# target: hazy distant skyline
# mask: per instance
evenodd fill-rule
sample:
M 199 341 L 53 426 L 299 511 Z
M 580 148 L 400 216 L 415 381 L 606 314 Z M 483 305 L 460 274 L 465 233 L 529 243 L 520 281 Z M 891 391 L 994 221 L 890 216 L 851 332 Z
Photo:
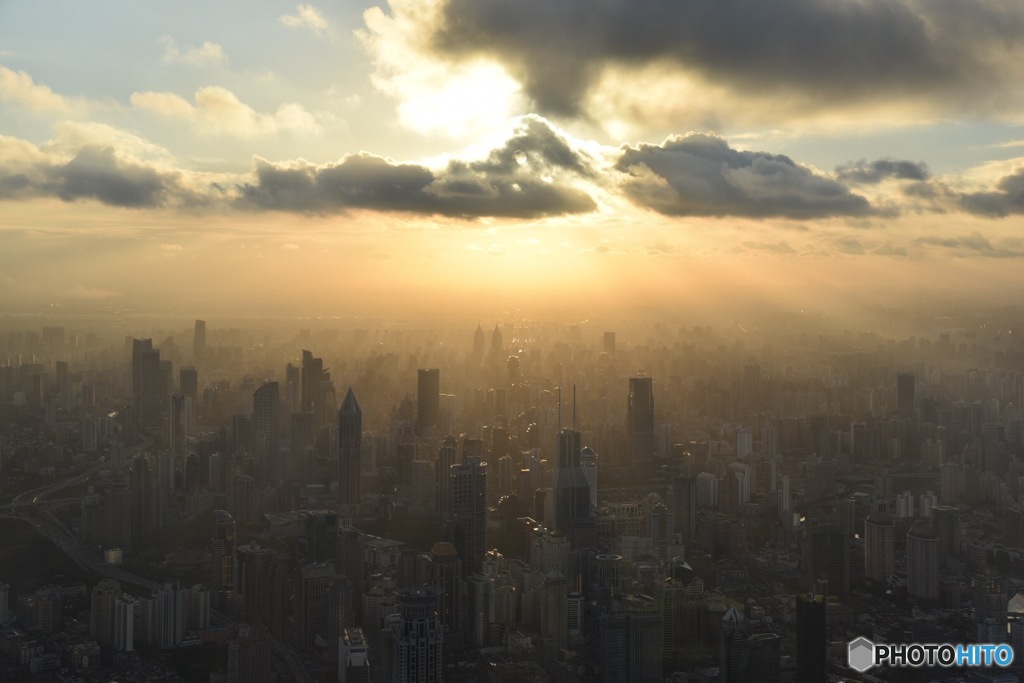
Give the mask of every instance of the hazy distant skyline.
M 830 306 L 838 299 L 979 293 L 1019 301 L 1024 203 L 1024 6 L 1008 1 L 833 0 L 540 3 L 499 0 L 392 0 L 386 3 L 182 3 L 157 7 L 127 2 L 0 3 L 0 306 L 93 303 L 104 306 L 176 311 L 200 301 L 207 309 L 340 311 L 359 305 L 429 306 L 436 300 L 468 311 L 501 305 L 714 305 L 734 295 L 807 306 Z

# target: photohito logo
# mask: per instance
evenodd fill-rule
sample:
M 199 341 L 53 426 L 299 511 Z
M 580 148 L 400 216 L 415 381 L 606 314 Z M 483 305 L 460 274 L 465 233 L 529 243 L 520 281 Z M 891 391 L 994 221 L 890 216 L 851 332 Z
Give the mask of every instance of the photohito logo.
M 1008 667 L 1014 662 L 1014 650 L 1007 644 L 876 644 L 864 637 L 860 637 L 848 643 L 848 666 L 855 671 L 862 673 L 875 666 L 905 667 L 936 666 L 948 668 L 957 667 Z

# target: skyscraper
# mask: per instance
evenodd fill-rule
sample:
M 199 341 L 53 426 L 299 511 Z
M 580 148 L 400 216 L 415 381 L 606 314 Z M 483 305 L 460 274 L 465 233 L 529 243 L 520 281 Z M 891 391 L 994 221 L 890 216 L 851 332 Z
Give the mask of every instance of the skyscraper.
M 468 577 L 473 573 L 481 571 L 483 558 L 486 551 L 486 490 L 487 466 L 479 456 L 464 455 L 463 463 L 450 467 L 450 481 L 452 506 L 449 536 L 459 555 L 462 565 L 462 575 Z
M 339 462 L 338 474 L 339 484 L 339 511 L 344 516 L 349 516 L 358 510 L 360 502 L 361 454 L 362 440 L 362 411 L 351 388 L 347 393 L 338 414 Z
M 951 506 L 936 506 L 932 508 L 932 520 L 938 539 L 938 557 L 940 573 L 946 571 L 947 559 L 956 558 L 960 556 L 960 532 L 959 509 Z
M 159 427 L 161 419 L 162 385 L 159 350 L 153 349 L 152 339 L 133 339 L 132 350 L 132 376 L 133 406 L 138 423 L 150 428 Z
M 441 683 L 443 679 L 443 650 L 444 634 L 438 615 L 438 605 L 440 598 L 440 590 L 427 586 L 414 589 L 406 589 L 399 592 L 400 618 L 397 630 L 394 634 L 391 682 L 396 683 L 414 682 L 419 683 Z
M 440 389 L 439 368 L 419 369 L 417 373 L 417 398 L 416 435 L 425 436 L 431 428 L 436 429 L 440 424 Z
M 202 320 L 196 320 L 194 325 L 193 340 L 193 361 L 197 364 L 201 363 L 205 358 L 206 344 L 206 323 Z
M 214 515 L 214 534 L 211 540 L 211 580 L 210 587 L 217 609 L 226 609 L 232 602 L 234 591 L 234 584 L 235 538 L 236 522 L 226 510 L 215 510 Z
M 730 607 L 723 618 L 719 639 L 719 683 L 743 683 L 746 679 L 746 669 L 744 665 L 744 658 L 747 635 L 747 630 L 741 614 L 734 607 Z
M 673 479 L 670 490 L 671 496 L 670 505 L 674 520 L 674 529 L 682 535 L 682 542 L 685 547 L 689 547 L 696 535 L 696 480 L 691 476 L 682 476 Z
M 436 484 L 435 493 L 437 518 L 444 521 L 451 516 L 451 468 L 455 463 L 457 448 L 457 440 L 453 435 L 447 435 L 438 451 L 438 456 L 435 470 Z
M 329 596 L 330 588 L 335 579 L 335 571 L 333 563 L 316 563 L 304 565 L 296 578 L 295 597 L 295 623 L 297 644 L 302 649 L 312 649 L 316 634 L 328 635 Z
M 865 541 L 864 548 L 865 578 L 883 585 L 894 574 L 895 566 L 894 541 L 895 535 L 895 521 L 891 516 L 877 513 L 869 516 L 865 521 Z
M 265 626 L 260 621 L 247 626 L 242 626 L 239 631 L 238 637 L 229 644 L 228 667 L 227 683 L 269 683 L 271 679 L 271 655 L 269 635 Z
M 907 534 L 906 566 L 908 597 L 926 605 L 932 605 L 938 600 L 938 578 L 939 574 L 938 557 L 938 549 L 939 539 L 932 527 L 926 524 L 918 523 L 913 526 Z
M 251 422 L 252 443 L 257 462 L 257 481 L 262 486 L 276 483 L 281 477 L 278 448 L 279 442 L 278 424 L 279 400 L 279 387 L 277 382 L 266 382 L 253 393 L 253 410 Z
M 796 602 L 796 674 L 795 683 L 814 683 L 827 680 L 827 651 L 826 595 L 812 593 L 805 595 L 798 595 Z
M 555 503 L 555 530 L 567 535 L 571 522 L 587 520 L 590 515 L 590 503 L 589 486 L 580 465 L 580 449 L 581 433 L 575 430 L 563 429 L 558 433 L 557 456 L 554 487 Z
M 813 589 L 818 580 L 827 580 L 830 593 L 843 594 L 849 592 L 850 584 L 849 557 L 849 545 L 846 535 L 836 525 L 829 525 L 812 530 L 810 534 L 807 557 L 808 577 L 809 586 Z
M 654 427 L 654 403 L 652 378 L 646 377 L 629 378 L 629 392 L 627 410 L 627 429 L 629 444 L 629 465 L 634 472 L 642 476 L 649 474 L 653 466 L 655 436 Z
M 114 602 L 121 595 L 120 585 L 116 579 L 103 579 L 92 589 L 90 608 L 90 636 L 102 645 L 108 646 L 113 644 L 114 632 Z
M 320 383 L 323 378 L 323 359 L 315 358 L 309 350 L 303 350 L 301 375 L 302 387 L 302 399 L 301 412 L 316 412 L 320 389 Z

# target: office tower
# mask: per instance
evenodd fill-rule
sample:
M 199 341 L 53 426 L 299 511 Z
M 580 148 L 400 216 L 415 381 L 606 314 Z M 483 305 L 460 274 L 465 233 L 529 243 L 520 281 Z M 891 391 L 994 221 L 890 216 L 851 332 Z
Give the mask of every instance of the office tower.
M 303 514 L 305 519 L 305 526 L 302 549 L 307 563 L 333 562 L 334 558 L 339 525 L 337 512 L 329 510 L 304 510 Z
M 797 595 L 796 606 L 796 672 L 795 683 L 814 683 L 827 680 L 827 654 L 828 650 L 826 612 L 826 595 L 813 592 L 806 595 Z
M 865 540 L 864 547 L 865 579 L 884 585 L 895 572 L 895 521 L 891 516 L 880 513 L 876 513 L 869 516 L 865 522 Z
M 455 546 L 448 542 L 437 542 L 427 555 L 427 583 L 442 592 L 438 611 L 440 620 L 451 641 L 462 637 L 464 602 L 460 601 L 462 586 L 461 564 Z
M 486 551 L 486 490 L 487 466 L 480 457 L 467 454 L 475 449 L 469 448 L 466 452 L 462 464 L 450 466 L 451 517 L 449 537 L 457 550 L 462 566 L 462 576 L 468 576 L 481 571 L 483 558 Z
M 947 572 L 947 563 L 950 558 L 958 558 L 960 554 L 960 534 L 959 509 L 951 506 L 934 506 L 932 510 L 932 523 L 939 540 L 938 547 L 938 557 L 940 572 Z
M 473 648 L 489 647 L 494 644 L 493 630 L 496 625 L 496 588 L 494 578 L 483 574 L 473 574 L 466 579 L 466 605 L 467 617 L 465 622 L 468 645 Z
M 439 368 L 419 369 L 417 373 L 417 397 L 416 436 L 426 436 L 431 429 L 437 429 L 440 425 L 440 389 Z
M 243 625 L 239 630 L 238 636 L 229 645 L 227 683 L 268 683 L 272 680 L 270 639 L 266 628 L 260 621 L 247 626 Z
M 351 388 L 347 393 L 338 414 L 339 464 L 338 472 L 339 486 L 339 511 L 346 517 L 357 513 L 361 498 L 360 483 L 361 472 L 362 416 L 361 409 Z
M 253 409 L 251 423 L 252 444 L 257 463 L 257 483 L 263 486 L 276 484 L 281 478 L 282 474 L 279 470 L 279 455 L 278 451 L 279 439 L 278 425 L 279 397 L 279 387 L 277 382 L 266 382 L 253 393 Z
M 121 595 L 119 582 L 113 579 L 103 579 L 92 589 L 90 608 L 90 637 L 105 646 L 113 645 L 114 629 L 115 600 Z
M 179 392 L 191 400 L 194 407 L 199 399 L 198 390 L 198 374 L 195 366 L 186 366 L 179 369 Z
M 747 676 L 744 680 L 748 683 L 780 683 L 780 637 L 774 633 L 763 632 L 751 634 L 746 640 L 744 657 L 747 670 Z
M 211 576 L 210 589 L 214 596 L 216 608 L 222 610 L 227 608 L 232 602 L 234 591 L 234 580 L 233 573 L 236 549 L 235 544 L 236 522 L 226 510 L 215 510 L 214 515 L 214 533 L 211 539 Z
M 557 457 L 553 490 L 555 495 L 555 530 L 568 536 L 570 524 L 590 519 L 590 500 L 589 487 L 580 465 L 580 432 L 564 428 L 558 434 Z
M 183 394 L 175 393 L 170 398 L 167 438 L 167 450 L 178 455 L 183 454 L 185 449 L 185 438 L 188 431 L 187 400 Z
M 443 682 L 443 651 L 444 633 L 438 617 L 438 603 L 441 595 L 437 589 L 427 586 L 414 589 L 406 589 L 399 592 L 400 613 L 397 630 L 394 634 L 391 679 L 392 683 L 439 683 Z
M 160 351 L 153 348 L 151 339 L 133 339 L 132 352 L 132 373 L 133 407 L 137 419 L 140 424 L 151 429 L 159 427 L 161 422 L 162 394 L 163 385 L 161 373 Z
M 849 544 L 846 535 L 837 526 L 826 526 L 815 529 L 810 532 L 807 556 L 808 583 L 812 590 L 819 580 L 827 580 L 831 594 L 844 594 L 849 592 L 850 584 L 849 559 Z
M 556 571 L 552 571 L 545 578 L 542 590 L 541 617 L 541 639 L 552 639 L 555 646 L 560 650 L 566 649 L 568 645 L 568 584 L 564 576 Z
M 301 568 L 296 579 L 295 596 L 295 616 L 296 642 L 299 649 L 311 650 L 317 633 L 327 637 L 328 632 L 329 596 L 331 585 L 335 579 L 335 569 L 333 563 L 325 563 L 307 564 Z
M 438 451 L 438 456 L 435 471 L 436 482 L 435 493 L 437 518 L 444 521 L 450 517 L 451 509 L 451 468 L 455 463 L 457 448 L 457 441 L 454 436 L 448 435 L 444 439 Z
M 598 456 L 592 448 L 588 447 L 584 447 L 580 452 L 579 456 L 581 469 L 588 486 L 589 496 L 589 503 L 591 508 L 597 508 L 598 502 L 598 472 L 597 468 Z
M 610 356 L 614 356 L 616 351 L 616 336 L 615 332 L 603 332 L 603 342 L 602 347 L 604 352 Z
M 897 407 L 899 412 L 904 416 L 909 417 L 914 415 L 915 399 L 915 375 L 911 371 L 897 374 Z
M 696 479 L 691 476 L 683 476 L 673 479 L 670 489 L 670 505 L 674 520 L 674 528 L 676 532 L 680 533 L 684 547 L 689 548 L 693 542 L 696 534 L 696 504 L 697 500 Z
M 907 544 L 906 559 L 908 596 L 913 600 L 926 605 L 934 605 L 938 599 L 938 579 L 939 575 L 938 558 L 938 537 L 931 526 L 923 523 L 917 523 L 907 532 Z
M 719 638 L 719 683 L 743 683 L 746 679 L 746 670 L 744 666 L 744 651 L 748 634 L 741 615 L 735 608 L 730 607 L 723 617 Z
M 361 627 L 344 629 L 338 645 L 338 683 L 370 683 L 370 667 L 368 646 Z
M 324 380 L 323 359 L 314 357 L 309 350 L 303 350 L 301 375 L 302 387 L 302 396 L 301 412 L 316 412 L 320 389 L 320 383 Z
M 115 597 L 113 605 L 113 631 L 112 636 L 114 649 L 121 652 L 130 652 L 134 650 L 135 599 L 126 594 Z
M 629 392 L 627 410 L 627 429 L 629 449 L 629 467 L 639 476 L 647 476 L 653 467 L 654 449 L 654 403 L 652 378 L 646 377 L 629 378 Z
M 279 554 L 270 549 L 261 547 L 254 543 L 237 547 L 236 559 L 237 567 L 235 583 L 236 597 L 241 613 L 252 619 L 269 620 L 271 597 L 271 578 L 273 563 Z
M 202 320 L 196 320 L 194 324 L 193 339 L 193 361 L 197 364 L 202 363 L 206 355 L 206 323 Z

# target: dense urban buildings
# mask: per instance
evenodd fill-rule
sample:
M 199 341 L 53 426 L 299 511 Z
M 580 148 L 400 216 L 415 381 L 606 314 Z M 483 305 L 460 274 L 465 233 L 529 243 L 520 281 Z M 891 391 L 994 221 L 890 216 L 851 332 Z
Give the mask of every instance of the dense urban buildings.
M 837 332 L 812 339 L 802 329 L 772 328 L 760 345 L 706 328 L 661 329 L 644 336 L 525 322 L 495 326 L 490 345 L 476 320 L 459 330 L 306 330 L 246 348 L 244 333 L 228 328 L 131 330 L 115 341 L 94 330 L 51 351 L 32 330 L 0 330 L 0 484 L 5 492 L 4 523 L 41 535 L 89 571 L 79 579 L 39 566 L 36 579 L 13 570 L 0 586 L 0 666 L 4 671 L 113 672 L 118 665 L 145 668 L 153 651 L 199 648 L 213 678 L 373 681 L 483 680 L 790 681 L 866 680 L 848 668 L 842 647 L 855 637 L 953 642 L 1009 642 L 1020 629 L 1016 604 L 1024 604 L 1024 505 L 1024 382 L 1012 363 L 1016 340 L 963 343 L 947 332 L 911 341 Z M 333 400 L 336 380 L 346 389 L 340 404 Z M 574 386 L 571 412 L 561 389 Z

